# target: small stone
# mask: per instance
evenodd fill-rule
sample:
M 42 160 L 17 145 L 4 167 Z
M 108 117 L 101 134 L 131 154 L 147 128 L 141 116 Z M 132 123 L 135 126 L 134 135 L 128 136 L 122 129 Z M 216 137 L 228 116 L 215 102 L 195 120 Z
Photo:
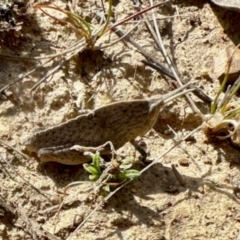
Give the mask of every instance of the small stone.
M 189 161 L 187 160 L 189 159 L 183 158 L 178 161 L 181 166 L 188 167 L 189 165 Z
M 207 164 L 212 165 L 212 161 L 209 159 L 207 158 L 203 160 L 204 164 Z

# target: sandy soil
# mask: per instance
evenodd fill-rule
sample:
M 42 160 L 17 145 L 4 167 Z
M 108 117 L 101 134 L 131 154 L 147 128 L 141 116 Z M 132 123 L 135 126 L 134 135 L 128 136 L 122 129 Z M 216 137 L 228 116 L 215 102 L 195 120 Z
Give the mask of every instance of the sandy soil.
M 34 221 L 43 229 L 53 234 L 60 239 L 139 239 L 143 240 L 178 239 L 240 239 L 240 209 L 239 205 L 240 169 L 239 150 L 235 149 L 226 141 L 209 141 L 201 130 L 192 136 L 191 141 L 185 141 L 167 155 L 160 163 L 155 165 L 138 178 L 119 191 L 106 203 L 100 207 L 77 233 L 74 237 L 68 237 L 86 216 L 103 198 L 85 190 L 92 185 L 88 180 L 88 175 L 82 166 L 69 166 L 56 163 L 40 164 L 31 157 L 26 158 L 1 143 L 0 149 L 1 163 L 0 177 L 1 181 L 0 232 L 0 239 L 44 239 L 36 229 Z M 159 96 L 172 90 L 169 78 L 146 66 L 140 61 L 145 58 L 130 45 L 120 41 L 102 52 L 82 52 L 75 56 L 34 91 L 29 91 L 62 57 L 58 57 L 8 89 L 12 94 L 11 101 L 1 101 L 0 109 L 0 140 L 21 152 L 25 150 L 20 140 L 40 127 L 54 126 L 76 116 L 79 109 L 92 109 L 116 101 Z M 209 1 L 185 0 L 178 0 L 157 9 L 157 17 L 177 15 L 177 10 L 182 17 L 168 18 L 158 21 L 166 48 L 175 63 L 182 78 L 195 84 L 213 99 L 219 86 L 212 64 L 214 57 L 223 49 L 230 45 L 236 45 L 240 42 L 239 23 L 239 13 L 231 12 L 209 4 Z M 78 41 L 81 37 L 69 27 L 57 23 L 39 10 L 30 9 L 22 16 L 14 16 L 20 27 L 8 30 L 8 26 L 2 26 L 0 46 L 2 54 L 40 56 L 61 52 Z M 199 126 L 202 122 L 201 118 L 193 113 L 185 99 L 178 99 L 164 108 L 159 115 L 159 119 L 154 129 L 144 137 L 151 159 L 157 159 L 174 144 L 175 140 L 182 137 Z M 0 64 L 1 88 L 38 66 L 44 61 L 13 60 L 2 58 Z M 68 3 L 98 29 L 100 20 L 95 16 L 102 11 L 100 1 L 91 0 L 84 3 L 61 1 L 50 1 L 65 10 Z M 154 48 L 154 41 L 142 22 L 130 35 L 148 51 L 162 61 L 161 53 Z M 116 20 L 123 19 L 136 11 L 133 1 L 114 1 L 114 13 Z M 70 188 L 65 199 L 69 204 L 56 215 L 56 209 L 50 210 L 61 201 L 63 188 L 74 181 L 84 181 L 80 185 Z M 127 156 L 137 159 L 139 154 L 127 143 L 120 151 Z M 185 183 L 183 187 L 172 171 L 172 164 L 177 168 Z M 194 96 L 197 106 L 206 113 L 208 106 Z M 134 25 L 132 21 L 121 27 L 125 32 Z M 99 41 L 103 44 L 107 44 L 110 36 L 105 36 Z M 13 208 L 17 213 L 11 214 L 2 203 Z M 50 12 L 59 18 L 63 16 L 52 10 Z M 110 42 L 118 38 L 111 33 Z M 169 126 L 177 133 L 177 137 L 169 130 Z M 149 5 L 148 1 L 143 1 L 145 7 Z M 141 164 L 137 164 L 138 169 L 144 168 Z

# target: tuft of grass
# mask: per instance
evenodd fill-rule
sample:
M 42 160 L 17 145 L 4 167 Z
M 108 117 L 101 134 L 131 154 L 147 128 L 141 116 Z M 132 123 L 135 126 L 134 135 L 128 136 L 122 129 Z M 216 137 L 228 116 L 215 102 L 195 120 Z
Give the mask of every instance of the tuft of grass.
M 225 73 L 225 77 L 215 98 L 211 105 L 211 113 L 212 115 L 216 113 L 218 111 L 222 113 L 223 115 L 226 114 L 226 110 L 228 109 L 229 103 L 240 87 L 240 84 L 239 77 L 232 86 L 232 87 L 226 90 L 225 96 L 221 103 L 218 102 L 220 94 L 226 89 L 227 80 L 228 80 L 229 73 L 233 59 L 234 51 L 235 53 L 236 49 L 240 46 L 240 44 L 236 46 L 233 52 L 226 65 Z M 234 115 L 231 115 L 231 117 L 234 117 Z M 228 118 L 227 115 L 226 118 Z
M 206 134 L 209 135 L 214 136 L 221 140 L 229 138 L 232 140 L 235 139 L 240 140 L 240 131 L 239 133 L 240 125 L 240 108 L 236 106 L 239 105 L 235 103 L 237 102 L 232 101 L 234 96 L 240 88 L 240 75 L 233 85 L 226 88 L 228 78 L 231 65 L 233 60 L 233 56 L 235 51 L 239 46 L 238 44 L 234 50 L 226 65 L 225 76 L 223 81 L 220 87 L 214 100 L 211 105 L 210 114 L 206 116 L 204 129 Z M 225 89 L 226 89 L 223 99 L 219 102 L 219 98 Z
M 103 25 L 99 30 L 93 29 L 95 28 L 80 15 L 76 13 L 62 9 L 62 8 L 55 6 L 40 4 L 35 5 L 34 8 L 41 10 L 42 12 L 48 16 L 61 24 L 68 25 L 75 31 L 85 38 L 86 42 L 88 43 L 88 47 L 93 48 L 93 45 L 94 47 L 96 41 L 104 34 L 110 23 L 110 21 L 112 14 L 112 0 L 107 1 L 109 4 L 108 11 L 105 23 Z M 67 19 L 66 20 L 60 19 L 46 12 L 44 9 L 52 9 L 56 11 L 58 11 L 66 15 Z

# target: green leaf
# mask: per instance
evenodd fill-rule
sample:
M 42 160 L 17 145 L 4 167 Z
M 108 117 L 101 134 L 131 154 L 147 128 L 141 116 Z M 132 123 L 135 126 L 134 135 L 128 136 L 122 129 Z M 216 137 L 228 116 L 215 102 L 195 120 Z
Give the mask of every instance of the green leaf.
M 110 186 L 108 185 L 106 185 L 102 187 L 103 190 L 107 192 L 110 192 Z
M 130 159 L 124 159 L 121 164 L 120 167 L 120 169 L 130 169 L 128 168 L 132 167 L 132 162 L 134 162 Z
M 90 175 L 89 178 L 91 181 L 95 181 L 100 177 L 97 175 Z
M 93 166 L 91 165 L 93 164 L 83 164 L 84 169 L 88 172 L 94 175 L 99 175 L 99 173 L 97 169 Z
M 118 178 L 122 180 L 127 179 L 134 179 L 140 176 L 141 174 L 138 170 L 132 169 L 128 169 L 130 170 L 125 170 L 121 172 L 118 176 Z
M 94 156 L 93 159 L 93 166 L 95 167 L 99 174 L 101 174 L 100 162 L 101 158 L 100 160 L 100 155 L 98 151 Z

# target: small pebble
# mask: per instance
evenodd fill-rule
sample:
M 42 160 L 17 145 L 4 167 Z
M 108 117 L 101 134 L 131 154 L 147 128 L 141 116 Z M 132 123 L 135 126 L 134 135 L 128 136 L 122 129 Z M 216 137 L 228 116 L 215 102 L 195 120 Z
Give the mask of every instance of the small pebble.
M 181 166 L 188 167 L 189 165 L 189 161 L 187 160 L 189 159 L 183 158 L 178 161 Z

